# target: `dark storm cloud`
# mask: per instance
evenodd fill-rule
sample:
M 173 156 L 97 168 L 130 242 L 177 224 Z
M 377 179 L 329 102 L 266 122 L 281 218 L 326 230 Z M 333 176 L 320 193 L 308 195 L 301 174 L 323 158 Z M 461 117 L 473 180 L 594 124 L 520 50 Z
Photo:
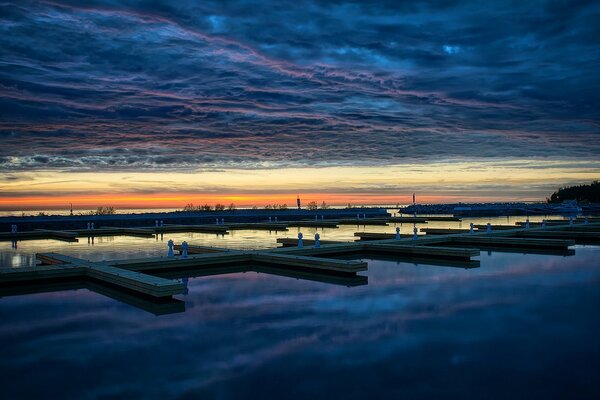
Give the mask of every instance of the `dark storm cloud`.
M 537 1 L 533 2 L 345 2 L 147 1 L 99 1 L 65 2 L 11 2 L 0 4 L 0 168 L 6 170 L 37 169 L 172 169 L 237 167 L 260 168 L 289 165 L 393 164 L 404 160 L 477 157 L 533 157 L 598 159 L 599 118 L 600 6 L 594 2 Z

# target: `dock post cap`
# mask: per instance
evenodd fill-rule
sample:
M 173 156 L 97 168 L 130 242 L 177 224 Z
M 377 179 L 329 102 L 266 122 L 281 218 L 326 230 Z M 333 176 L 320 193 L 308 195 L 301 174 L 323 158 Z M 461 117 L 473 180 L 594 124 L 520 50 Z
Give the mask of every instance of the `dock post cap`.
M 470 225 L 470 229 L 469 233 L 472 234 L 474 233 L 474 223 L 471 222 Z
M 157 220 L 155 220 L 155 227 L 159 227 L 159 221 Z
M 314 247 L 316 248 L 320 248 L 320 237 L 319 233 L 315 233 L 315 237 L 314 235 L 315 240 Z
M 486 232 L 489 234 L 491 234 L 492 230 L 491 222 L 490 224 L 488 221 L 487 226 Z
M 526 220 L 525 226 L 525 230 L 526 229 L 528 230 L 530 227 L 530 222 L 528 217 Z
M 274 218 L 275 222 L 278 222 L 278 218 L 276 215 Z
M 188 245 L 187 241 L 183 241 L 181 245 L 182 254 L 182 258 L 187 258 L 188 256 Z
M 163 227 L 164 225 L 164 224 L 163 220 L 160 220 L 160 226 Z
M 272 222 L 272 218 L 270 215 L 268 218 L 269 223 L 270 222 Z
M 400 227 L 396 227 L 396 234 L 395 238 L 396 240 L 400 240 L 401 238 L 400 231 Z
M 543 220 L 541 225 L 542 229 L 546 229 L 546 221 L 545 219 Z
M 418 230 L 416 226 L 413 229 L 413 240 L 417 240 L 418 238 Z
M 92 222 L 90 226 L 91 226 L 91 230 L 94 230 L 95 229 L 94 224 L 94 222 Z
M 174 257 L 173 249 L 174 247 L 174 243 L 172 239 L 171 238 L 168 242 L 168 257 Z
M 297 246 L 300 248 L 304 247 L 303 246 L 303 240 L 302 242 L 303 235 L 300 231 L 298 234 L 298 242 Z

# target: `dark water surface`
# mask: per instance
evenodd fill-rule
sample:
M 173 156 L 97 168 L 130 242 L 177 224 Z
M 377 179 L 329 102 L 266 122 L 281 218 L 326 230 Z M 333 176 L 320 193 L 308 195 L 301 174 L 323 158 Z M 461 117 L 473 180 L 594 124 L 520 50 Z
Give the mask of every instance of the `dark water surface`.
M 576 246 L 576 256 L 531 255 L 481 252 L 481 268 L 467 269 L 369 259 L 368 285 L 350 287 L 253 272 L 189 278 L 189 294 L 177 297 L 185 301 L 185 312 L 159 316 L 86 289 L 0 298 L 0 392 L 2 399 L 31 398 L 205 398 L 284 399 L 458 398 L 493 399 L 600 398 L 599 374 L 600 370 L 600 246 Z M 34 251 L 53 251 L 99 259 L 122 258 L 164 252 L 164 244 L 152 240 L 115 238 L 103 245 L 67 244 L 43 241 L 23 242 L 17 251 L 2 244 L 2 264 L 16 266 L 28 264 Z M 249 233 L 253 240 L 262 244 L 269 233 Z

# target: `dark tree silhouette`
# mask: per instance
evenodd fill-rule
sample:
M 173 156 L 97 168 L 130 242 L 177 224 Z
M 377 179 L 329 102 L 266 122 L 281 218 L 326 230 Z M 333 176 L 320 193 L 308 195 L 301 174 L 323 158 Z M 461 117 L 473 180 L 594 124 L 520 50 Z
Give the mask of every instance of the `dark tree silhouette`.
M 579 202 L 588 202 L 595 203 L 600 202 L 600 181 L 595 181 L 590 184 L 560 188 L 551 195 L 547 200 L 548 203 L 560 203 L 566 200 L 576 200 Z

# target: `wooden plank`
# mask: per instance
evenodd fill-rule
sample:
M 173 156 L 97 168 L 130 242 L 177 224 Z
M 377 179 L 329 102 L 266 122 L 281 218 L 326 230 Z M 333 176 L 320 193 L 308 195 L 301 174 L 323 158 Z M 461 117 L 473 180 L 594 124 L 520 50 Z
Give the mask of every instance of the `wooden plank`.
M 263 223 L 229 223 L 225 225 L 229 230 L 258 230 L 281 231 L 287 231 L 289 226 L 285 223 L 273 222 L 265 222 Z
M 522 229 L 522 227 L 514 225 L 492 225 L 492 230 L 507 230 Z M 487 229 L 487 225 L 483 224 L 474 224 L 474 228 L 478 230 L 479 231 L 486 231 Z
M 97 263 L 86 270 L 87 276 L 114 285 L 155 297 L 168 297 L 177 294 L 183 294 L 185 291 L 185 287 L 182 283 L 167 279 L 114 267 L 104 264 Z
M 297 247 L 280 247 L 268 250 L 269 253 L 282 254 L 289 254 L 313 256 L 320 256 L 343 255 L 351 254 L 360 252 L 363 247 L 363 243 L 359 242 L 346 242 L 344 243 L 323 245 L 318 248 L 307 246 L 301 248 Z
M 389 222 L 404 223 L 427 223 L 427 218 L 423 217 L 390 217 L 388 218 Z
M 181 268 L 196 268 L 206 266 L 214 266 L 228 264 L 248 262 L 251 258 L 248 252 L 233 251 L 225 252 L 189 255 L 187 259 L 180 256 L 170 257 L 159 257 L 139 259 L 131 259 L 110 261 L 110 264 L 116 267 L 138 271 L 148 271 Z
M 37 231 L 27 231 L 19 232 L 15 233 L 5 232 L 0 233 L 0 241 L 12 241 L 35 240 L 40 240 L 49 239 L 70 242 L 76 242 L 79 240 L 74 236 L 61 234 L 56 231 L 35 230 Z
M 44 232 L 48 233 L 51 237 L 56 238 L 61 238 L 71 242 L 73 241 L 77 241 L 77 235 L 74 233 L 66 231 L 50 230 L 41 229 L 37 229 L 33 232 Z
M 53 279 L 70 278 L 81 276 L 84 274 L 85 267 L 81 266 L 67 265 L 48 265 L 46 266 L 25 267 L 15 268 L 0 268 L 0 283 L 7 283 L 30 282 L 41 281 Z
M 383 219 L 377 218 L 364 218 L 360 219 L 354 218 L 349 218 L 347 219 L 340 219 L 334 221 L 339 225 L 353 225 L 362 226 L 373 225 L 375 226 L 386 225 L 389 223 L 387 218 Z
M 224 225 L 210 225 L 206 224 L 204 225 L 165 225 L 161 227 L 150 227 L 147 229 L 153 229 L 157 233 L 166 233 L 185 232 L 208 233 L 223 234 L 227 234 L 228 227 Z
M 355 231 L 354 236 L 359 237 L 361 241 L 377 240 L 390 239 L 395 239 L 396 235 L 393 233 L 383 233 L 361 232 L 356 232 Z M 401 238 L 412 238 L 413 236 L 414 235 L 405 234 L 401 234 Z
M 339 227 L 336 221 L 318 220 L 306 220 L 302 221 L 290 221 L 286 223 L 290 227 L 316 227 L 339 228 Z
M 297 279 L 307 280 L 324 283 L 352 287 L 366 285 L 368 284 L 368 277 L 354 274 L 338 274 L 326 273 L 329 271 L 314 270 L 308 271 L 296 270 L 292 270 L 288 268 L 277 268 L 276 266 L 258 265 L 249 267 L 254 271 L 261 273 L 266 273 L 272 275 L 282 276 Z
M 558 228 L 565 231 L 573 231 L 596 232 L 600 232 L 600 225 L 594 224 L 589 224 L 577 223 L 572 225 L 566 224 L 568 225 L 560 224 L 562 225 L 554 224 L 547 224 L 546 229 L 550 230 L 554 230 Z M 541 228 L 541 223 L 530 223 L 530 228 Z M 519 228 L 524 228 L 525 224 L 519 224 Z
M 468 229 L 460 229 L 430 228 L 420 228 L 420 232 L 424 232 L 428 235 L 444 235 L 451 234 L 464 233 L 468 233 L 471 231 Z
M 354 273 L 361 271 L 367 270 L 367 263 L 359 261 L 349 260 L 338 260 L 315 257 L 294 255 L 280 254 L 265 252 L 257 252 L 252 254 L 252 261 L 261 263 L 290 266 L 320 270 L 326 270 L 339 272 Z
M 600 241 L 600 233 L 596 232 L 567 231 L 565 230 L 555 231 L 557 230 L 533 230 L 529 229 L 531 230 L 517 232 L 516 236 L 520 237 L 539 238 L 558 238 L 573 239 L 579 242 L 596 242 Z
M 153 237 L 155 233 L 154 231 L 149 229 L 133 228 L 120 228 L 120 231 L 129 236 L 148 237 Z
M 384 253 L 376 252 L 378 253 L 370 253 L 364 257 L 367 259 L 389 261 L 397 263 L 405 263 L 417 265 L 429 265 L 446 267 L 461 268 L 465 269 L 480 268 L 480 260 L 475 260 L 452 258 L 428 258 L 424 256 L 419 256 L 415 257 L 408 255 L 391 254 L 387 255 Z
M 277 238 L 276 242 L 283 245 L 285 247 L 297 247 L 298 242 L 298 238 Z M 320 245 L 335 244 L 343 243 L 345 242 L 338 241 L 334 241 L 320 240 Z M 315 242 L 315 240 L 311 239 L 303 239 L 303 245 L 306 246 L 313 246 Z
M 230 249 L 214 247 L 194 245 L 188 245 L 188 254 L 196 254 L 219 253 L 226 252 L 230 251 Z M 181 252 L 181 245 L 174 245 L 174 250 L 177 251 Z
M 534 248 L 557 249 L 567 249 L 571 246 L 575 245 L 575 241 L 573 240 L 548 239 L 526 238 L 500 237 L 478 236 L 471 235 L 467 236 L 451 237 L 452 243 L 460 245 L 486 245 L 498 247 L 519 248 Z
M 480 250 L 475 248 L 442 247 L 440 246 L 420 246 L 400 245 L 373 243 L 365 243 L 364 247 L 366 252 L 380 252 L 388 254 L 394 254 L 416 256 L 423 256 L 429 258 L 450 258 L 469 259 L 480 254 Z
M 462 219 L 461 217 L 451 216 L 425 216 L 424 218 L 428 221 L 462 221 Z

